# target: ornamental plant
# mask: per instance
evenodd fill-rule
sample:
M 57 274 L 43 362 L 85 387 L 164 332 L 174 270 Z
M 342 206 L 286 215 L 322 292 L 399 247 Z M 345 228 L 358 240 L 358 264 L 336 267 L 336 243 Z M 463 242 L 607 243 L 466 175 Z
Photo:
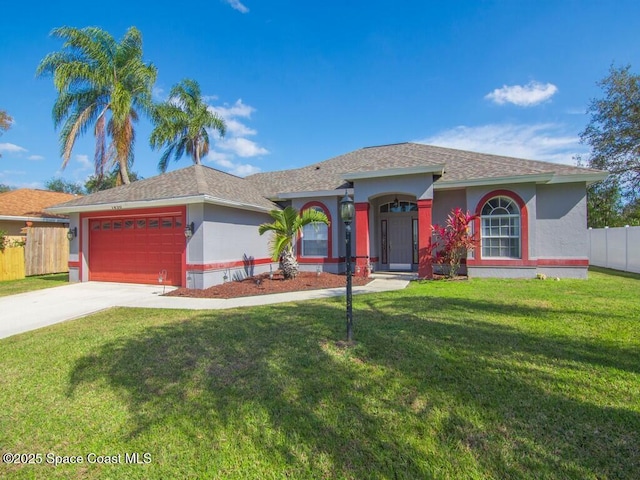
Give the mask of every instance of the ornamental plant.
M 456 208 L 448 215 L 445 226 L 441 226 L 437 224 L 433 225 L 433 230 L 437 238 L 433 244 L 433 248 L 436 252 L 435 257 L 435 262 L 442 265 L 448 265 L 447 274 L 448 278 L 452 278 L 456 276 L 459 270 L 462 258 L 466 257 L 467 252 L 474 249 L 476 245 L 475 235 L 471 230 L 471 224 L 476 217 L 468 212 L 463 212 L 461 208 Z

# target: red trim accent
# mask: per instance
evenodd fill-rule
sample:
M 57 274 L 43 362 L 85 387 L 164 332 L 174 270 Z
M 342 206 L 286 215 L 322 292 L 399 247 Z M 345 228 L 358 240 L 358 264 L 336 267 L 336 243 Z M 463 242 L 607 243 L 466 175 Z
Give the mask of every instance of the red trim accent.
M 370 211 L 370 204 L 367 202 L 357 202 L 355 205 L 355 224 L 356 230 L 355 234 L 356 248 L 356 267 L 355 271 L 358 276 L 368 277 L 369 272 L 367 268 L 369 261 L 368 257 L 370 253 L 370 238 L 369 233 Z
M 84 253 L 83 248 L 84 229 L 83 225 L 85 218 L 87 221 L 87 228 L 90 229 L 90 220 L 98 218 L 120 218 L 171 215 L 180 215 L 183 217 L 185 224 L 188 223 L 186 212 L 186 206 L 176 206 L 157 208 L 118 209 L 95 212 L 81 213 L 79 217 L 79 246 L 78 250 L 79 262 L 79 277 L 81 282 L 83 277 L 83 268 L 82 261 Z M 181 286 L 186 287 L 186 250 L 187 242 L 185 238 L 184 248 L 181 253 L 181 267 L 182 271 L 180 276 Z M 86 252 L 86 262 L 88 268 L 90 264 L 89 252 Z M 90 280 L 91 272 L 90 269 L 87 275 L 87 279 Z
M 329 210 L 327 206 L 321 202 L 315 201 L 309 201 L 300 208 L 300 213 L 310 208 L 315 207 L 321 208 L 327 217 L 329 222 L 327 233 L 328 237 L 328 257 L 322 257 L 302 256 L 302 246 L 300 231 L 298 234 L 296 241 L 296 254 L 299 262 L 304 258 L 308 259 L 312 258 L 317 260 L 312 263 L 317 263 L 324 259 L 333 259 L 332 230 L 332 218 Z
M 537 259 L 537 266 L 566 267 L 589 267 L 589 259 Z
M 335 264 L 340 263 L 345 261 L 344 257 L 338 258 L 313 257 L 312 257 L 299 257 L 297 260 L 299 264 Z
M 433 271 L 431 249 L 432 225 L 432 211 L 433 199 L 423 199 L 417 201 L 418 209 L 418 274 L 420 278 L 433 278 Z
M 217 262 L 213 263 L 203 264 L 187 264 L 186 269 L 190 271 L 224 270 L 223 269 L 243 267 L 246 262 L 242 260 L 237 261 Z M 261 259 L 255 259 L 250 262 L 254 265 L 261 265 L 275 263 L 271 258 L 263 258 Z
M 68 267 L 71 268 L 80 268 L 81 266 L 81 262 L 79 261 L 68 261 Z
M 478 233 L 475 251 L 476 258 L 469 258 L 467 262 L 468 266 L 535 266 L 538 262 L 529 259 L 529 227 L 528 212 L 526 204 L 520 196 L 509 190 L 500 189 L 489 192 L 478 203 L 475 210 L 476 217 L 474 221 L 475 232 Z M 486 202 L 493 198 L 499 196 L 503 196 L 513 199 L 518 205 L 520 210 L 521 226 L 521 259 L 483 259 L 481 245 L 481 212 Z

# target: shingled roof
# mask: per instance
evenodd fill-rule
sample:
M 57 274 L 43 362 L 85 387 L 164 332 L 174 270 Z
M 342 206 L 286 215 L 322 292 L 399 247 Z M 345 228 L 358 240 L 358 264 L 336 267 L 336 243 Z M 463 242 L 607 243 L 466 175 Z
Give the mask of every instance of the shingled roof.
M 349 184 L 345 180 L 348 174 L 417 167 L 444 166 L 444 173 L 436 182 L 436 187 L 458 182 L 544 174 L 564 176 L 604 173 L 595 170 L 560 164 L 472 152 L 414 143 L 396 144 L 364 148 L 298 169 L 260 173 L 245 178 L 269 198 L 277 198 L 279 193 L 288 192 L 323 191 L 345 188 Z
M 44 208 L 74 199 L 78 196 L 65 193 L 34 189 L 19 189 L 6 192 L 0 194 L 0 216 L 7 217 L 11 217 L 54 218 L 68 218 L 65 216 L 57 215 L 46 212 Z
M 278 207 L 266 198 L 251 184 L 239 177 L 202 165 L 192 166 L 89 195 L 55 206 L 51 210 L 57 212 L 67 212 L 83 210 L 90 208 L 125 203 L 135 203 L 142 207 L 146 202 L 150 206 L 162 200 L 177 204 L 181 202 L 188 203 L 203 201 L 253 210 L 269 211 Z
M 350 185 L 349 179 L 367 173 L 396 174 L 419 171 L 435 171 L 435 188 L 458 188 L 484 181 L 491 183 L 508 183 L 519 177 L 521 181 L 583 181 L 590 182 L 604 179 L 607 172 L 560 164 L 465 151 L 414 143 L 398 144 L 364 148 L 301 168 L 255 174 L 243 179 L 202 165 L 196 165 L 79 198 L 54 207 L 48 210 L 58 213 L 97 209 L 125 203 L 141 207 L 168 204 L 194 203 L 202 201 L 252 210 L 268 211 L 278 207 L 268 199 L 279 199 L 284 193 L 320 192 L 344 189 Z

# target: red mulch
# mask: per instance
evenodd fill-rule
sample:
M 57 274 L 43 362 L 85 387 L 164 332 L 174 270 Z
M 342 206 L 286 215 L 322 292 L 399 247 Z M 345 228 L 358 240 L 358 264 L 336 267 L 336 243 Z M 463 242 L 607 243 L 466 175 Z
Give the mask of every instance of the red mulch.
M 231 298 L 298 291 L 342 287 L 346 287 L 346 276 L 323 272 L 319 274 L 312 272 L 300 272 L 296 279 L 285 280 L 280 272 L 275 272 L 273 278 L 269 280 L 269 273 L 262 274 L 239 281 L 233 281 L 218 285 L 202 290 L 179 288 L 165 294 L 165 296 L 204 298 Z M 352 281 L 353 286 L 367 285 L 372 279 L 353 276 Z

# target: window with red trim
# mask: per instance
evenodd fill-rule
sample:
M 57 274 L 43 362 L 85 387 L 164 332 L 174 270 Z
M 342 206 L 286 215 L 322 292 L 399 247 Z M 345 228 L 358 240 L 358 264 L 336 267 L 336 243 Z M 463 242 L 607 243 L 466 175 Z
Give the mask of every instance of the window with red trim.
M 506 196 L 495 196 L 487 201 L 482 207 L 481 214 L 481 238 L 482 258 L 494 258 L 517 259 L 522 258 L 521 239 L 521 216 L 519 207 L 515 200 Z
M 302 256 L 309 257 L 329 257 L 329 243 L 328 226 L 325 224 L 317 223 L 315 224 L 308 224 L 303 227 L 301 239 L 302 247 L 301 252 Z M 326 211 L 322 208 L 318 206 L 312 206 L 311 209 L 327 214 Z

